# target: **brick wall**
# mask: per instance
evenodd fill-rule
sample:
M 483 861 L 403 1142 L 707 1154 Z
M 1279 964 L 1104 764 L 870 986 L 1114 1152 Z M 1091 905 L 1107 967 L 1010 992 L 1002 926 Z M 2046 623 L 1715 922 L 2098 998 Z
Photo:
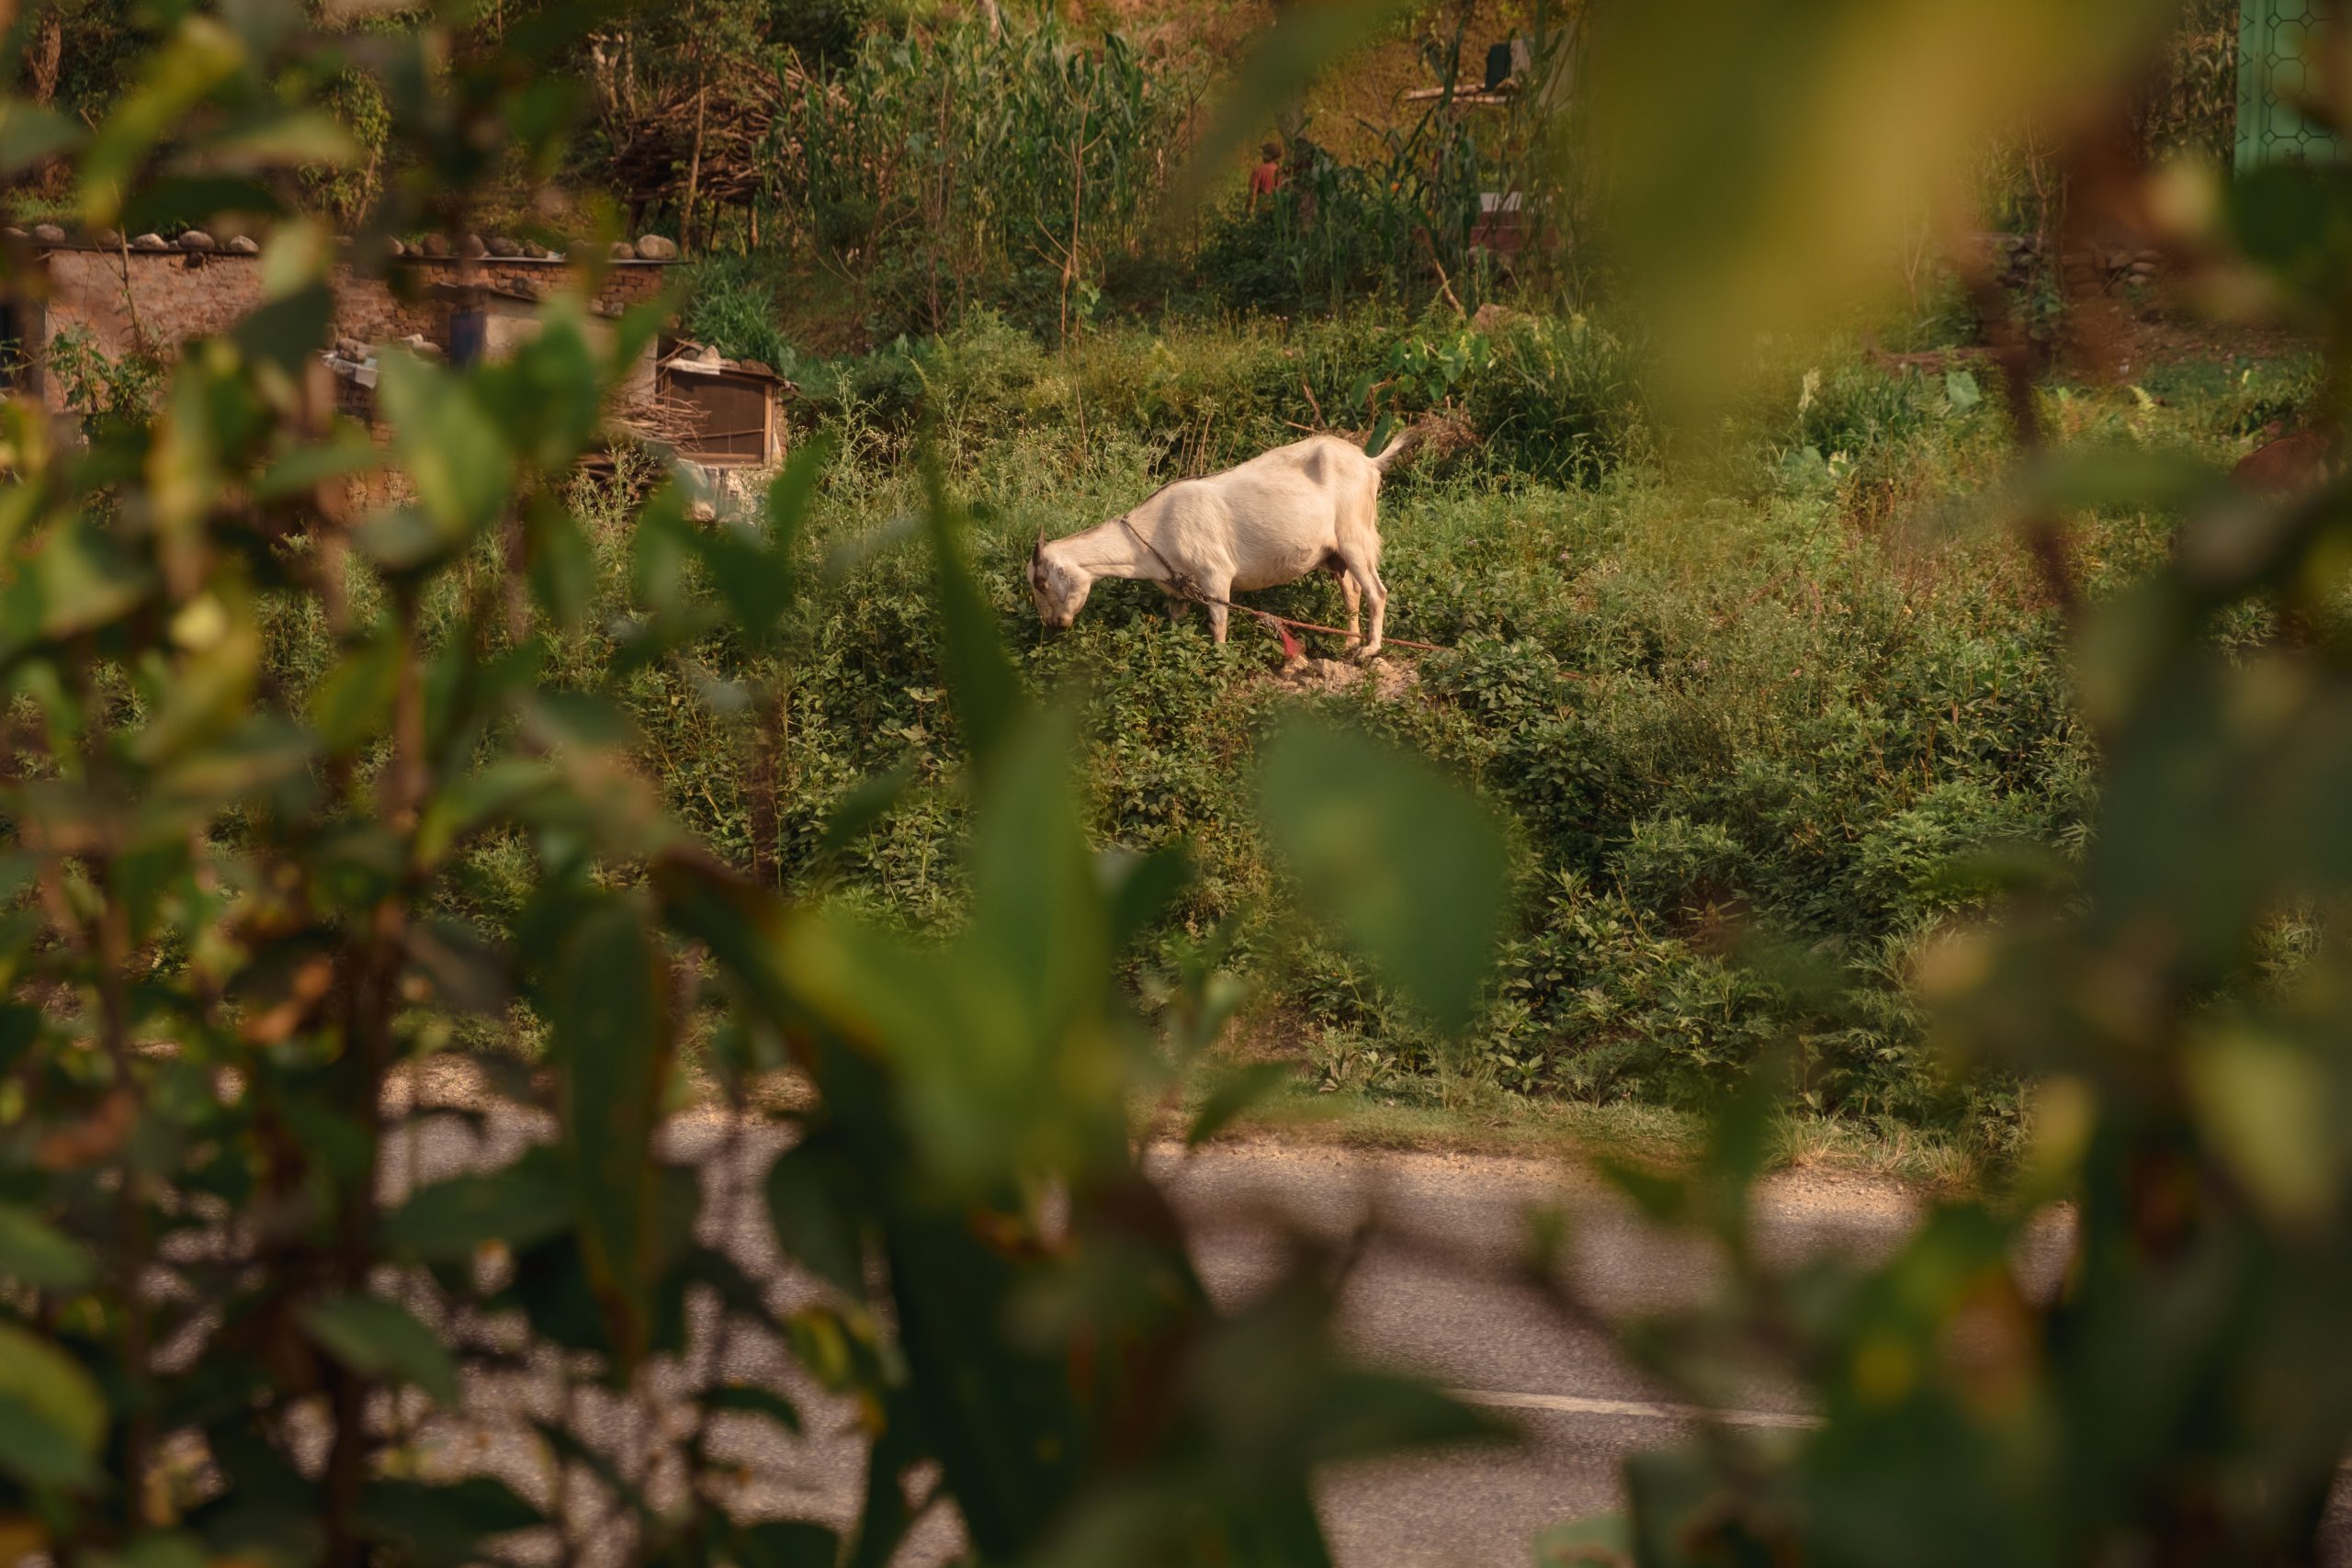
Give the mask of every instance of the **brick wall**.
M 338 266 L 334 277 L 337 306 L 332 334 L 372 344 L 419 334 L 436 344 L 447 343 L 448 302 L 431 299 L 424 292 L 431 284 L 465 282 L 545 297 L 578 287 L 580 275 L 565 263 L 492 259 L 466 264 L 457 260 L 411 256 L 393 260 L 386 278 L 364 277 Z M 642 263 L 612 266 L 591 302 L 605 310 L 621 310 L 651 298 L 663 287 L 665 266 Z
M 225 331 L 261 302 L 261 276 L 257 257 L 132 253 L 128 263 L 128 290 L 122 255 L 92 250 L 58 250 L 48 254 L 47 335 L 51 338 L 74 325 L 88 328 L 102 352 L 118 358 L 131 347 L 133 317 L 152 340 L 171 343 Z
M 44 338 L 78 325 L 88 329 L 101 351 L 119 357 L 131 347 L 133 317 L 151 341 L 170 344 L 227 331 L 262 301 L 260 257 L 230 253 L 114 252 L 87 249 L 56 249 L 45 254 L 49 282 Z M 452 258 L 394 258 L 387 278 L 362 276 L 339 265 L 331 276 L 337 303 L 329 338 L 349 337 L 371 344 L 418 334 L 435 344 L 446 343 L 449 305 L 424 296 L 430 283 L 465 280 L 543 296 L 577 287 L 581 275 L 563 262 L 496 259 L 466 264 Z M 592 302 L 606 310 L 625 308 L 658 294 L 667 269 L 660 264 L 623 264 L 610 267 Z M 51 378 L 45 390 L 52 407 L 60 406 L 61 392 Z

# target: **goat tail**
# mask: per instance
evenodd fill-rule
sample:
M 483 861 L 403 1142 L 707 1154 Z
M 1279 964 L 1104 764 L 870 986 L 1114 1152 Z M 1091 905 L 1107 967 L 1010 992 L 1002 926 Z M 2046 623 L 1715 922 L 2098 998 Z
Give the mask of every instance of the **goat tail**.
M 1427 433 L 1422 423 L 1417 421 L 1399 431 L 1381 453 L 1370 458 L 1375 468 L 1384 476 L 1408 458 L 1426 440 Z

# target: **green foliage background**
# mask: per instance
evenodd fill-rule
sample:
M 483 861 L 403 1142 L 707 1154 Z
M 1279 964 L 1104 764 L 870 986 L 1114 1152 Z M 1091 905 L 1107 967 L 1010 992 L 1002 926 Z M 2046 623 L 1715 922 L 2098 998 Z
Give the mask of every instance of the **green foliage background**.
M 1928 1051 L 1911 973 L 1922 947 L 2002 887 L 2001 856 L 2022 848 L 2078 852 L 2095 803 L 2095 750 L 2074 714 L 2061 631 L 2022 556 L 1963 518 L 2005 459 L 2001 414 L 1968 384 L 1875 367 L 1848 344 L 1773 368 L 1725 441 L 1669 476 L 1627 344 L 1598 321 L 1523 318 L 1487 336 L 1453 319 L 1367 310 L 1309 324 L 1105 330 L 1058 350 L 988 314 L 947 335 L 850 361 L 800 361 L 802 434 L 828 452 L 807 551 L 810 569 L 917 502 L 901 460 L 920 428 L 970 486 L 983 590 L 1037 685 L 1083 694 L 1091 831 L 1136 852 L 1189 842 L 1202 875 L 1138 962 L 1161 969 L 1229 918 L 1243 921 L 1233 961 L 1266 982 L 1249 1032 L 1302 1061 L 1309 1083 L 1411 1103 L 1440 1103 L 1467 1082 L 1527 1096 L 1703 1106 L 1738 1080 L 1768 1042 L 1800 1041 L 1804 1105 L 1871 1126 L 1941 1126 L 1997 1162 L 2016 1152 L 2022 1122 L 2017 1092 L 1996 1078 L 1955 1089 Z M 1166 624 L 1148 586 L 1107 583 L 1070 634 L 1037 627 L 1019 572 L 1031 541 L 1110 517 L 1178 472 L 1211 469 L 1291 437 L 1290 420 L 1419 412 L 1443 403 L 1480 433 L 1479 444 L 1412 470 L 1385 492 L 1384 523 L 1397 632 L 1450 650 L 1396 657 L 1419 680 L 1403 699 L 1295 692 L 1271 637 L 1245 626 L 1219 650 L 1198 624 Z M 1341 711 L 1471 779 L 1515 824 L 1515 919 L 1469 1049 L 1458 1055 L 1327 938 L 1271 871 L 1255 829 L 1246 764 L 1272 722 L 1301 705 Z M 922 930 L 953 927 L 964 908 L 951 847 L 963 824 L 948 785 L 956 744 L 918 563 L 888 555 L 844 572 L 813 603 L 790 698 L 789 793 L 775 847 L 779 878 Z M 2078 442 L 2234 459 L 2267 423 L 2309 401 L 2314 365 L 2162 367 L 2141 388 L 2053 387 L 2048 397 Z M 675 809 L 738 859 L 750 856 L 742 757 L 714 749 L 693 682 L 738 670 L 723 647 L 689 674 L 645 675 L 639 708 Z M 2086 522 L 2080 547 L 2094 594 L 2118 593 L 2163 560 L 2170 523 L 2127 507 Z M 895 769 L 919 787 L 846 850 L 828 840 L 831 814 L 868 777 Z M 1836 981 L 1796 996 L 1751 962 L 1775 945 L 1805 950 Z M 1338 594 L 1317 580 L 1251 602 L 1329 625 Z M 1443 365 L 1465 368 L 1363 395 L 1400 364 Z
M 1212 1053 L 1257 973 L 1335 1081 L 1478 1075 L 1504 1089 L 1708 1103 L 1706 1146 L 1678 1169 L 1602 1165 L 1620 1195 L 1711 1249 L 1707 1298 L 1616 1323 L 1563 1266 L 1572 1217 L 1536 1214 L 1521 1280 L 1702 1412 L 1784 1387 L 1818 1418 L 1793 1437 L 1702 1416 L 1691 1441 L 1628 1460 L 1625 1514 L 1548 1538 L 1544 1558 L 1644 1563 L 2308 1562 L 2352 1438 L 2352 1377 L 2335 1348 L 2352 1280 L 2342 904 L 2352 879 L 2345 577 L 2352 482 L 2327 462 L 2293 496 L 2256 496 L 2225 465 L 2276 418 L 2341 431 L 2341 367 L 2184 367 L 2077 386 L 1984 287 L 1917 330 L 1992 339 L 1933 372 L 1762 330 L 1820 318 L 2018 115 L 2120 85 L 2182 18 L 2152 0 L 1810 3 L 1770 14 L 1667 0 L 1607 14 L 1596 115 L 1625 251 L 1608 313 L 1365 315 L 1104 328 L 1066 262 L 1048 340 L 961 299 L 953 331 L 839 364 L 802 360 L 815 435 L 759 505 L 702 518 L 680 479 L 577 476 L 649 310 L 602 354 L 571 300 L 511 361 L 458 374 L 387 355 L 384 446 L 334 418 L 305 366 L 329 321 L 324 231 L 299 214 L 335 140 L 308 107 L 367 79 L 391 145 L 356 252 L 564 166 L 582 16 L 526 7 L 452 42 L 431 25 L 322 35 L 292 6 L 154 12 L 131 84 L 96 125 L 11 101 L 0 159 L 45 165 L 84 222 L 232 208 L 277 215 L 261 309 L 166 364 L 61 351 L 85 440 L 21 397 L 0 412 L 0 651 L 9 739 L 0 787 L 0 1543 L 62 1562 L 477 1562 L 504 1538 L 673 1563 L 879 1565 L 934 1503 L 988 1562 L 1319 1564 L 1317 1466 L 1494 1433 L 1457 1404 L 1333 1351 L 1334 1260 L 1312 1257 L 1247 1302 L 1214 1302 L 1136 1149 L 1135 1107 L 1197 1096 L 1196 1144 L 1261 1085 Z M 1252 654 L 1154 624 L 1146 593 L 1109 594 L 1068 639 L 1028 631 L 1013 568 L 1028 539 L 1278 438 L 1305 405 L 1318 424 L 1440 412 L 1472 437 L 1390 496 L 1398 629 L 1446 642 L 1403 698 L 1369 685 L 1301 703 Z M 2012 1159 L 2002 1181 L 1934 1205 L 1888 1256 L 1773 1263 L 1754 1190 L 1791 1096 L 1843 1114 L 1954 1118 Z M 2214 294 L 2344 343 L 2347 186 L 2335 171 L 2272 170 L 2168 208 L 2075 144 L 2084 200 L 2131 198 Z M 851 1409 L 865 1483 L 850 1513 L 819 1520 L 745 1506 L 717 1434 L 744 1418 L 795 1431 L 804 1388 Z M 725 1109 L 703 1169 L 664 1134 L 690 1060 Z M 676 56 L 698 73 L 761 29 L 732 8 L 688 6 Z M 784 1301 L 729 1246 L 747 1224 L 800 1268 L 808 1291 Z M 748 332 L 770 276 L 713 274 L 697 310 Z M 2070 1223 L 2063 1278 L 2030 1280 L 2016 1258 L 2053 1205 Z M 1329 34 L 1307 28 L 1238 75 L 1293 85 Z M 342 481 L 389 467 L 405 477 L 395 504 L 355 509 Z M 464 1066 L 464 1096 L 420 1099 L 423 1064 Z M 494 1394 L 519 1374 L 553 1396 L 525 1421 Z M 775 1115 L 752 1092 L 788 1066 L 802 1092 Z M 487 1423 L 529 1461 L 473 1464 Z M 757 1344 L 771 1375 L 735 1380 L 734 1344 Z M 634 1456 L 586 1408 L 626 1412 Z

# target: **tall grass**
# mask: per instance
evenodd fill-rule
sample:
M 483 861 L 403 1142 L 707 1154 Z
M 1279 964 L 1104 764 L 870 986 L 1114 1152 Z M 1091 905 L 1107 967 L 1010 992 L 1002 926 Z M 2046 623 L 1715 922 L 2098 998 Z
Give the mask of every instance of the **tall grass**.
M 1104 258 L 1136 252 L 1162 188 L 1191 101 L 1184 82 L 1152 70 L 1118 31 L 1080 38 L 1051 10 L 1039 10 L 994 31 L 974 21 L 896 36 L 870 34 L 837 73 L 809 80 L 796 117 L 779 128 L 773 157 L 775 197 L 826 260 L 854 269 L 934 329 L 956 316 L 980 292 L 994 297 L 1008 279 L 1037 308 L 1050 301 L 1057 315 L 1088 308 Z
M 961 21 L 892 35 L 873 33 L 831 74 L 808 78 L 797 106 L 772 132 L 768 201 L 783 210 L 807 260 L 855 280 L 884 338 L 899 328 L 936 332 L 978 302 L 1064 334 L 1102 314 L 1106 302 L 1184 300 L 1281 314 L 1332 308 L 1371 293 L 1425 299 L 1442 289 L 1468 309 L 1494 291 L 1494 259 L 1477 245 L 1482 194 L 1516 191 L 1532 218 L 1557 220 L 1531 113 L 1486 118 L 1437 100 L 1377 130 L 1374 152 L 1351 163 L 1318 145 L 1312 124 L 1294 126 L 1283 151 L 1285 187 L 1254 208 L 1236 197 L 1191 225 L 1165 221 L 1170 176 L 1185 153 L 1187 126 L 1207 84 L 1142 52 L 1119 30 L 1080 34 L 1051 11 L 1015 13 L 1001 31 Z M 1451 84 L 1461 75 L 1464 34 L 1423 41 L 1430 81 Z M 1553 253 L 1539 241 L 1525 260 L 1549 267 Z

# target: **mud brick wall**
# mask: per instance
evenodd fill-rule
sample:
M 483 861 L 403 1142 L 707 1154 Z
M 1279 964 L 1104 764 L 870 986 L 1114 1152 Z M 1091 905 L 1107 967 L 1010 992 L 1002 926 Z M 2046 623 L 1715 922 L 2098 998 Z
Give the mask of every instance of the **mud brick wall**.
M 55 250 L 46 255 L 50 291 L 46 305 L 46 337 L 51 339 L 73 326 L 87 328 L 100 351 L 119 358 L 133 346 L 133 318 L 152 341 L 173 344 L 225 331 L 261 302 L 261 273 L 257 258 L 240 255 L 133 252 L 127 260 L 118 251 Z
M 579 288 L 582 276 L 567 263 L 514 258 L 462 263 L 455 259 L 412 256 L 392 259 L 386 278 L 361 276 L 339 266 L 334 276 L 336 308 L 331 334 L 373 344 L 419 334 L 436 344 L 446 344 L 449 305 L 424 293 L 432 284 L 465 282 L 541 297 Z M 591 301 L 597 310 L 618 310 L 653 298 L 664 286 L 666 267 L 657 264 L 621 264 L 610 267 Z
M 150 342 L 170 345 L 227 331 L 262 302 L 260 257 L 232 253 L 133 252 L 62 247 L 45 253 L 49 288 L 41 334 L 44 342 L 74 326 L 88 329 L 100 351 L 119 358 L 134 343 L 133 320 Z M 418 334 L 435 344 L 446 344 L 449 305 L 424 294 L 431 283 L 469 281 L 540 297 L 579 287 L 582 275 L 566 263 L 516 258 L 462 263 L 453 258 L 393 258 L 389 277 L 364 276 L 341 265 L 331 275 L 336 302 L 329 339 L 352 338 L 369 345 Z M 667 267 L 660 263 L 621 263 L 610 266 L 591 302 L 598 309 L 615 311 L 653 298 L 663 287 Z M 62 391 L 54 378 L 46 378 L 45 395 L 51 408 L 62 409 Z

